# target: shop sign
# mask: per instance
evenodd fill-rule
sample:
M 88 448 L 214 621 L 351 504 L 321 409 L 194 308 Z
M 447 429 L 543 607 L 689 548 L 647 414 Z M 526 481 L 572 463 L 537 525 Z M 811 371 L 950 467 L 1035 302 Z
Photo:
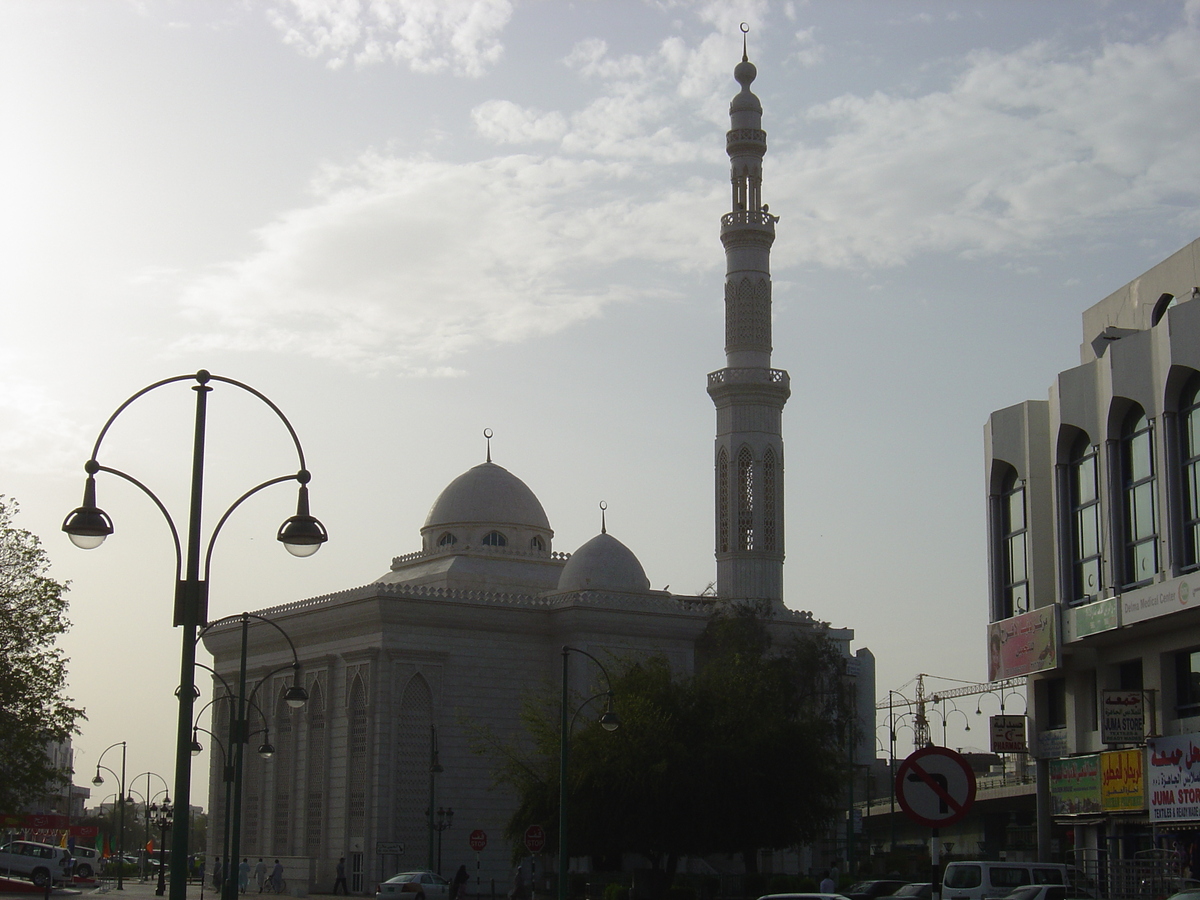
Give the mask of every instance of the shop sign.
M 991 732 L 991 752 L 996 753 L 1028 753 L 1025 728 L 1026 722 L 1025 716 L 997 715 L 990 718 Z
M 1063 642 L 1072 642 L 1087 636 L 1118 628 L 1118 605 L 1116 597 L 1063 610 Z
M 1137 590 L 1129 591 L 1120 595 L 1120 619 L 1123 626 L 1177 612 L 1199 604 L 1192 594 L 1188 577 L 1168 581 Z
M 1144 692 L 1140 690 L 1104 690 L 1102 694 L 1101 709 L 1101 722 L 1102 742 L 1108 744 L 1141 744 L 1145 736 L 1145 711 Z
M 1057 637 L 1055 625 L 1055 604 L 989 624 L 988 653 L 989 681 L 1019 676 L 1057 667 Z
M 1140 748 L 1135 749 L 1111 751 L 1101 753 L 1101 807 L 1106 812 L 1136 811 L 1145 809 L 1144 751 Z
M 1053 816 L 1066 816 L 1098 814 L 1101 810 L 1099 753 L 1086 756 L 1052 759 L 1048 761 L 1049 768 L 1051 811 Z
M 1035 757 L 1049 759 L 1066 756 L 1068 752 L 1067 732 L 1065 728 L 1043 731 L 1037 734 Z
M 1150 822 L 1156 822 L 1200 819 L 1200 734 L 1156 738 L 1147 742 L 1146 792 L 1149 800 Z

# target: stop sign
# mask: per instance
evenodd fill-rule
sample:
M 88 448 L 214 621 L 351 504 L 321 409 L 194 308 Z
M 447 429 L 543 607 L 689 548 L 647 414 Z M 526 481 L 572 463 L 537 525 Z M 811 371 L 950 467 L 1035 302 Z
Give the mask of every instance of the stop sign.
M 469 844 L 471 848 L 477 852 L 484 850 L 487 844 L 487 837 L 485 832 L 479 828 L 471 832 L 469 836 Z
M 526 849 L 531 853 L 538 853 L 544 848 L 546 841 L 546 837 L 544 829 L 539 825 L 531 825 L 526 829 L 524 841 Z

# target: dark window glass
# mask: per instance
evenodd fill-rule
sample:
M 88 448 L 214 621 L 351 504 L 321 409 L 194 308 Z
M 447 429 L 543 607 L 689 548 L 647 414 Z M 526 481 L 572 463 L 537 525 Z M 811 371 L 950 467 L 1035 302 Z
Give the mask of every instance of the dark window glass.
M 943 886 L 958 889 L 964 889 L 978 887 L 981 883 L 981 867 L 977 865 L 957 864 L 951 864 L 946 873 Z
M 1046 714 L 1044 728 L 1049 730 L 1063 728 L 1067 726 L 1065 679 L 1057 678 L 1045 681 Z
M 491 546 L 502 547 L 507 545 L 507 540 L 504 535 L 497 531 L 493 531 L 486 534 L 482 540 L 482 545 Z
M 1151 424 L 1142 410 L 1138 407 L 1126 419 L 1121 441 L 1125 543 L 1122 571 L 1122 583 L 1127 586 L 1145 583 L 1152 579 L 1157 570 L 1157 521 L 1155 511 L 1155 482 L 1153 461 Z
M 1073 447 L 1069 466 L 1072 540 L 1073 603 L 1087 602 L 1097 598 L 1102 588 L 1100 559 L 1100 549 L 1103 542 L 1097 486 L 1097 470 L 1095 449 L 1086 435 L 1081 435 Z
M 1200 648 L 1177 652 L 1175 656 L 1176 670 L 1176 705 L 1181 714 L 1193 715 L 1200 711 Z
M 1184 390 L 1180 406 L 1180 462 L 1184 494 L 1182 507 L 1183 527 L 1182 565 L 1186 568 L 1193 568 L 1200 564 L 1200 375 L 1193 375 Z
M 441 535 L 438 541 L 438 545 L 444 547 L 453 545 L 458 542 L 456 536 L 448 532 Z
M 538 551 L 544 550 L 544 542 L 540 536 L 534 536 L 531 540 L 531 549 Z
M 1011 470 L 1005 479 L 1000 506 L 1001 521 L 999 529 L 1002 543 L 1001 550 L 1003 561 L 1001 595 L 1002 619 L 1029 611 L 1026 543 L 1027 539 L 1024 484 L 1017 478 L 1016 470 Z
M 1121 662 L 1118 667 L 1119 686 L 1120 690 L 1141 690 L 1143 686 L 1143 673 L 1142 658 Z

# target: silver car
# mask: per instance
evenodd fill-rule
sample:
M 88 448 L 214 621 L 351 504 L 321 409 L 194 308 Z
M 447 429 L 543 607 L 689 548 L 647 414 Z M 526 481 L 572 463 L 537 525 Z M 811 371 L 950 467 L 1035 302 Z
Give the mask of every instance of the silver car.
M 53 882 L 70 880 L 73 861 L 69 850 L 49 844 L 27 841 L 14 841 L 0 848 L 0 871 L 28 878 L 38 887 L 44 887 Z

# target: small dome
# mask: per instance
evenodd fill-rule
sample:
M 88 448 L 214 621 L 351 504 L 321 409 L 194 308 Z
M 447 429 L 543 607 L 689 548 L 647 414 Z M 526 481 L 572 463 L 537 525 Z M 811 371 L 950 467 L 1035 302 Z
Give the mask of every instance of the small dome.
M 734 74 L 735 78 L 743 88 L 732 100 L 730 106 L 731 115 L 742 113 L 751 116 L 744 122 L 739 122 L 737 127 L 758 127 L 757 116 L 761 116 L 763 110 L 760 102 L 756 95 L 749 89 L 757 74 L 755 66 L 749 62 L 744 60 L 735 67 Z
M 560 575 L 558 586 L 560 592 L 590 590 L 628 592 L 644 592 L 649 590 L 650 584 L 641 564 L 633 552 L 618 540 L 606 533 L 601 533 L 588 541 L 572 554 Z
M 431 508 L 422 530 L 443 526 L 484 523 L 488 524 L 521 526 L 550 531 L 550 524 L 541 503 L 525 483 L 502 467 L 489 461 L 476 466 L 454 479 L 441 493 Z

